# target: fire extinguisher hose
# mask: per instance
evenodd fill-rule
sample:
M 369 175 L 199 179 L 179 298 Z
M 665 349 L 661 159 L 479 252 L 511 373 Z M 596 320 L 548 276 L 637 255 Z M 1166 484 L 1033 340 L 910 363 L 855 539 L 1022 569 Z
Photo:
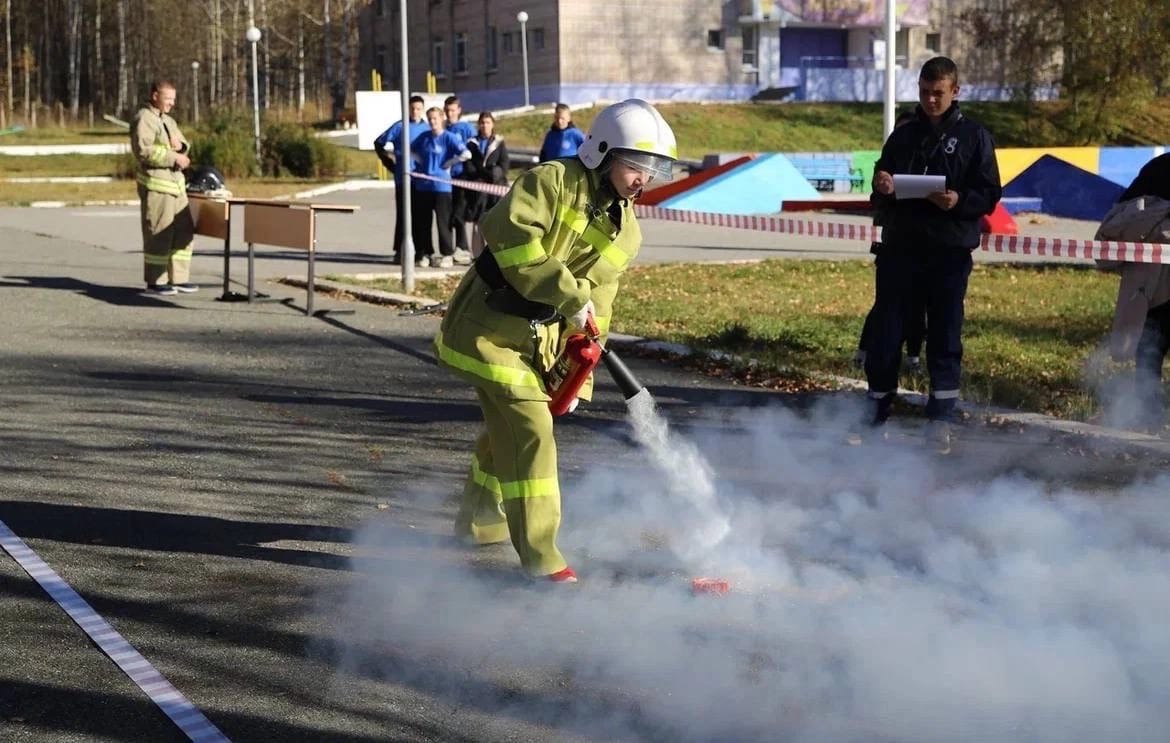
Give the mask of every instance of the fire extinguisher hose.
M 642 391 L 643 386 L 615 352 L 603 347 L 602 352 L 602 359 L 615 382 L 621 391 L 625 399 L 629 400 Z

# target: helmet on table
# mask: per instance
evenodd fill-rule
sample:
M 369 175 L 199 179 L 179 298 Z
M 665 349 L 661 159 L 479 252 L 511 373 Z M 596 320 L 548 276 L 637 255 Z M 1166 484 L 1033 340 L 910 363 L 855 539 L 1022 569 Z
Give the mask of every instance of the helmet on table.
M 211 166 L 200 166 L 192 171 L 188 176 L 186 189 L 188 193 L 196 193 L 203 194 L 227 190 L 223 175 L 215 168 Z
M 644 100 L 629 99 L 611 105 L 600 112 L 593 122 L 585 141 L 578 150 L 578 157 L 590 169 L 597 170 L 607 163 L 615 160 L 642 171 L 652 177 L 671 178 L 673 164 L 678 158 L 676 140 L 671 128 L 655 108 Z

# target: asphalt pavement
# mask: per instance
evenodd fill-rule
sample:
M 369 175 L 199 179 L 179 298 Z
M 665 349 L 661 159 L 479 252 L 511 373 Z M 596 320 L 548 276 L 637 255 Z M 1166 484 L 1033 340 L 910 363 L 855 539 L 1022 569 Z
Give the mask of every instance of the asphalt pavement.
M 525 581 L 508 546 L 470 550 L 449 537 L 449 526 L 480 420 L 472 391 L 437 367 L 429 347 L 439 319 L 320 295 L 317 309 L 350 311 L 304 316 L 304 292 L 272 280 L 305 271 L 303 253 L 259 248 L 258 274 L 270 302 L 218 302 L 223 277 L 219 243 L 200 239 L 192 278 L 204 287 L 198 294 L 155 298 L 140 292 L 141 259 L 135 207 L 0 209 L 0 285 L 5 307 L 0 463 L 5 474 L 0 517 L 232 741 L 481 741 L 750 739 L 819 729 L 809 721 L 815 712 L 759 703 L 760 679 L 783 669 L 753 644 L 762 627 L 778 623 L 766 600 L 713 604 L 688 592 L 696 570 L 730 568 L 733 551 L 681 549 L 689 517 L 714 508 L 736 523 L 756 509 L 852 493 L 879 500 L 890 486 L 924 499 L 953 489 L 1024 479 L 1042 490 L 1117 495 L 1164 472 L 1168 454 L 1109 438 L 1066 434 L 1038 424 L 972 422 L 960 430 L 955 453 L 943 459 L 926 453 L 919 419 L 907 414 L 881 441 L 846 448 L 843 435 L 861 407 L 857 393 L 799 396 L 742 387 L 636 351 L 626 359 L 654 395 L 683 460 L 656 459 L 632 439 L 625 403 L 603 375 L 596 400 L 558 426 L 566 517 L 561 540 L 583 583 L 558 594 Z M 7 741 L 163 741 L 184 739 L 176 729 L 14 562 L 0 554 L 0 739 Z M 648 223 L 642 260 L 739 260 L 786 255 L 865 256 L 866 245 Z M 320 197 L 363 207 L 357 214 L 322 217 L 319 274 L 386 272 L 393 197 L 387 190 Z M 709 685 L 676 685 L 714 638 L 725 638 L 737 668 Z M 682 506 L 661 483 L 682 472 L 695 482 L 711 478 L 714 500 Z M 770 532 L 758 544 L 794 563 L 823 561 Z M 677 644 L 654 641 L 681 614 L 688 620 Z M 723 714 L 740 698 L 752 700 L 752 716 Z M 236 257 L 230 274 L 238 292 L 245 265 Z

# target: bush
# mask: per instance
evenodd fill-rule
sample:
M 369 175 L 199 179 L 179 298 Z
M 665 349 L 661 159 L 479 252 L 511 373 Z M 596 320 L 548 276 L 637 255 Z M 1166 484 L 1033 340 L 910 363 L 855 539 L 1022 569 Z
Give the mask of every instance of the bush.
M 335 146 L 315 136 L 310 128 L 290 123 L 278 123 L 266 128 L 262 142 L 262 153 L 263 169 L 266 174 L 278 177 L 288 175 L 303 178 L 317 178 L 340 174 L 344 166 L 343 158 Z
M 214 115 L 208 123 L 197 130 L 191 137 L 191 158 L 194 166 L 212 166 L 218 169 L 226 179 L 257 176 L 260 168 L 256 162 L 252 120 L 241 113 L 224 112 Z

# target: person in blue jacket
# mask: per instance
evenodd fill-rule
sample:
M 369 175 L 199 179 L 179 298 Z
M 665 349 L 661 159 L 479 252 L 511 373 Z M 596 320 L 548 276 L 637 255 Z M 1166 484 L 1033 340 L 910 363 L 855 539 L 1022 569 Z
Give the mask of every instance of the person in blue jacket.
M 415 171 L 440 180 L 412 178 L 412 235 L 416 248 L 416 262 L 419 267 L 452 267 L 454 263 L 450 224 L 452 192 L 450 169 L 453 165 L 469 160 L 471 156 L 460 136 L 446 130 L 444 112 L 436 106 L 426 111 L 429 129 L 413 141 L 412 150 Z M 435 256 L 432 239 L 432 215 L 437 229 L 440 255 Z
M 400 120 L 392 125 L 374 140 L 374 148 L 378 157 L 385 167 L 393 173 L 395 185 L 395 197 L 396 213 L 394 238 L 391 262 L 398 265 L 401 261 L 401 248 L 404 237 L 404 189 L 412 187 L 409 183 L 404 183 L 405 167 L 411 161 L 411 157 L 397 158 L 397 150 L 400 146 L 402 130 L 404 122 Z M 423 116 L 424 98 L 416 95 L 409 98 L 409 136 L 412 143 L 422 134 L 428 130 L 428 126 Z
M 540 152 L 540 161 L 543 162 L 556 159 L 575 156 L 580 146 L 585 140 L 585 136 L 572 122 L 569 106 L 563 103 L 557 103 L 555 107 L 553 122 L 545 136 Z
M 456 264 L 469 265 L 471 261 L 471 255 L 466 225 L 467 221 L 466 217 L 469 201 L 473 194 L 467 190 L 455 184 L 452 189 L 452 202 L 450 224 L 455 236 L 455 247 L 454 260 Z M 461 102 L 457 96 L 452 95 L 445 98 L 444 105 L 447 131 L 459 136 L 466 146 L 476 135 L 475 127 L 461 119 L 462 111 Z M 457 163 L 451 167 L 451 178 L 465 178 L 463 164 Z
M 865 365 L 870 404 L 865 423 L 878 427 L 888 419 L 897 386 L 904 332 L 919 301 L 924 304 L 926 315 L 926 353 L 930 390 L 926 411 L 929 420 L 927 438 L 940 454 L 951 451 L 951 425 L 959 396 L 965 295 L 972 266 L 972 251 L 981 243 L 980 218 L 992 212 L 1002 193 L 993 140 L 987 129 L 961 112 L 955 99 L 959 92 L 959 72 L 953 60 L 937 56 L 924 63 L 919 75 L 919 100 L 914 119 L 891 132 L 875 165 L 873 203 L 885 213 L 881 250 L 876 259 L 876 294 L 872 334 L 867 342 Z M 945 187 L 922 198 L 897 198 L 894 174 L 945 176 Z

